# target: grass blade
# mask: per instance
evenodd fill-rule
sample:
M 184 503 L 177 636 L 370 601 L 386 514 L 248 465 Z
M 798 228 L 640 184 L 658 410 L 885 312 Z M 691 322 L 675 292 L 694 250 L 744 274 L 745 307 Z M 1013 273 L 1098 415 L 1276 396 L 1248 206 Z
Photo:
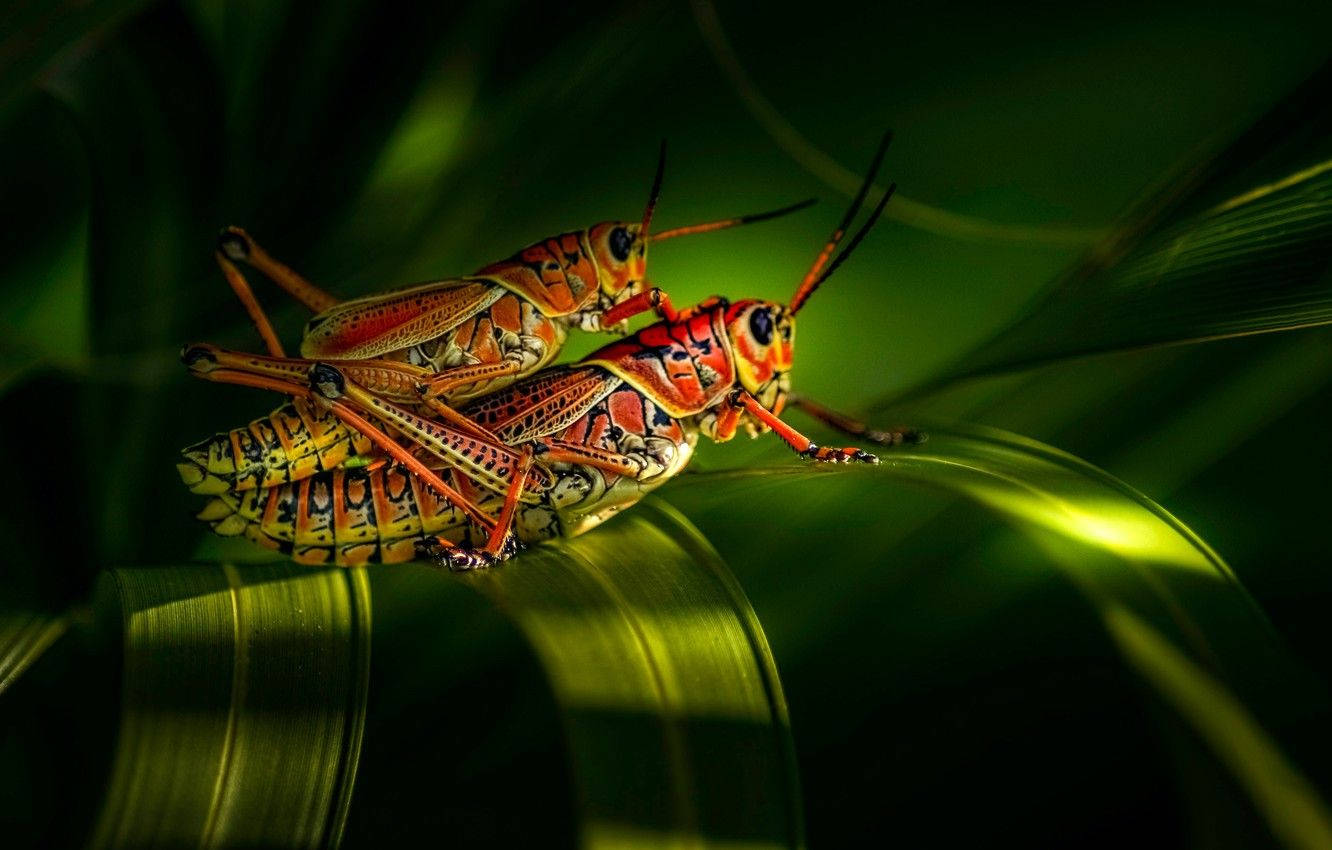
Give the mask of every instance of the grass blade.
M 124 684 L 122 717 L 114 767 L 92 846 L 333 846 L 338 843 L 356 771 L 369 673 L 369 589 L 363 571 L 300 571 L 284 566 L 116 570 L 112 575 L 124 620 Z
M 527 634 L 561 704 L 584 814 L 584 847 L 693 846 L 716 840 L 742 841 L 746 847 L 803 845 L 799 796 L 785 700 L 766 638 L 740 587 L 709 545 L 670 508 L 654 501 L 641 505 L 610 527 L 556 547 L 535 547 L 508 568 L 465 576 L 465 581 L 497 604 Z
M 1054 284 L 1026 315 L 934 378 L 926 390 L 958 379 L 1005 371 L 1074 356 L 1274 332 L 1332 323 L 1332 148 L 1332 65 L 1326 66 L 1234 141 L 1169 182 L 1167 188 L 1144 201 L 1124 225 Z
M 1303 668 L 1220 556 L 1169 512 L 1114 477 L 1074 457 L 1037 442 L 994 430 L 933 430 L 928 444 L 884 452 L 879 468 L 784 466 L 699 473 L 690 487 L 669 489 L 666 495 L 693 515 L 707 515 L 719 503 L 742 501 L 761 517 L 765 535 L 750 533 L 732 547 L 752 553 L 753 564 L 737 563 L 742 575 L 757 575 L 783 562 L 822 563 L 816 586 L 781 577 L 791 588 L 766 596 L 762 608 L 789 622 L 781 641 L 799 646 L 815 643 L 809 635 L 907 615 L 929 622 L 929 612 L 914 612 L 898 598 L 957 597 L 959 578 L 939 578 L 937 590 L 915 589 L 909 570 L 896 581 L 883 575 L 886 568 L 908 569 L 900 553 L 917 552 L 932 568 L 987 561 L 990 570 L 1030 574 L 1035 562 L 1075 586 L 1108 633 L 1121 660 L 1202 742 L 1248 797 L 1275 837 L 1292 847 L 1318 846 L 1332 821 L 1332 815 L 1300 767 L 1317 768 L 1324 745 L 1301 727 L 1300 715 L 1327 704 L 1326 688 Z M 999 521 L 979 538 L 957 531 L 966 526 L 946 505 L 901 494 L 904 485 L 964 499 L 972 527 L 978 507 Z M 932 651 L 898 642 L 892 644 L 904 669 L 916 671 Z M 860 629 L 859 641 L 877 630 L 887 643 L 910 625 Z M 947 603 L 934 615 L 966 616 Z M 1280 814 L 1287 805 L 1300 815 L 1287 823 Z M 772 529 L 800 528 L 801 534 L 771 533 Z M 828 649 L 814 647 L 812 665 Z M 966 594 L 984 594 L 984 588 L 967 586 Z M 795 487 L 802 493 L 797 504 L 789 504 Z

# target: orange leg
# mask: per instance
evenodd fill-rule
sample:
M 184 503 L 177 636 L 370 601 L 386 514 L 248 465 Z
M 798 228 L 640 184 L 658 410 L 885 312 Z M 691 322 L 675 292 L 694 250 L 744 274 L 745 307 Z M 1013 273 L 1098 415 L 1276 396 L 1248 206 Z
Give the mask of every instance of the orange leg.
M 199 377 L 216 382 L 266 389 L 303 399 L 326 407 L 348 426 L 365 435 L 382 451 L 419 478 L 440 495 L 462 510 L 477 525 L 490 534 L 497 522 L 455 489 L 444 482 L 440 477 L 406 449 L 387 436 L 344 402 L 317 393 L 308 386 L 272 377 L 223 368 L 207 372 L 198 373 Z
M 233 261 L 244 262 L 270 279 L 298 301 L 314 312 L 322 312 L 338 303 L 338 299 L 318 288 L 287 266 L 273 258 L 243 230 L 237 227 L 227 227 L 219 235 L 218 252 Z
M 580 464 L 629 478 L 640 479 L 648 469 L 643 464 L 626 455 L 607 451 L 550 438 L 544 438 L 540 443 L 541 459 L 546 462 Z
M 803 397 L 793 396 L 787 399 L 789 404 L 832 428 L 850 436 L 887 446 L 897 446 L 905 444 L 917 444 L 925 442 L 929 437 L 926 433 L 917 429 L 902 427 L 886 430 L 873 429 L 861 422 Z
M 822 462 L 855 462 L 878 463 L 878 458 L 858 448 L 832 448 L 818 446 L 761 405 L 753 396 L 743 390 L 734 390 L 728 399 L 730 407 L 744 410 L 769 427 L 800 456 Z
M 405 363 L 383 360 L 351 360 L 338 362 L 338 368 L 354 382 L 379 396 L 401 402 L 422 402 L 443 420 L 454 426 L 491 442 L 500 442 L 496 436 L 440 401 L 419 395 L 419 386 L 433 374 L 426 369 Z M 301 358 L 272 357 L 232 351 L 204 343 L 186 345 L 181 356 L 193 373 L 201 377 L 207 372 L 220 368 L 266 376 L 284 381 L 307 382 L 310 371 L 317 361 Z
M 215 257 L 226 279 L 245 309 L 271 356 L 278 358 L 286 356 L 283 348 L 273 328 L 262 307 L 258 302 L 244 277 L 235 266 L 221 251 L 216 251 Z
M 485 548 L 489 553 L 498 555 L 502 550 L 510 533 L 515 512 L 520 502 L 520 497 L 533 461 L 533 455 L 530 447 L 524 447 L 519 467 L 506 494 L 504 505 L 488 540 Z
M 524 447 L 520 465 L 509 486 L 502 509 L 483 547 L 479 549 L 467 549 L 456 546 L 441 538 L 420 541 L 417 546 L 418 553 L 455 572 L 492 567 L 514 555 L 521 545 L 512 532 L 512 524 L 532 461 L 531 449 Z
M 316 392 L 329 399 L 344 399 L 379 420 L 481 485 L 500 493 L 509 491 L 523 461 L 522 451 L 497 440 L 482 439 L 472 433 L 448 427 L 397 405 L 348 379 L 332 364 L 320 362 L 311 369 L 310 380 Z M 552 483 L 545 473 L 525 473 L 521 477 L 528 483 L 519 494 L 527 501 L 536 502 Z
M 451 368 L 422 380 L 418 388 L 423 398 L 435 399 L 452 391 L 482 381 L 517 374 L 522 371 L 522 364 L 514 360 L 504 360 L 499 362 Z
M 673 306 L 667 294 L 656 286 L 632 296 L 604 313 L 601 319 L 601 327 L 606 328 L 644 312 L 654 310 L 660 318 L 672 322 L 677 321 L 679 315 Z

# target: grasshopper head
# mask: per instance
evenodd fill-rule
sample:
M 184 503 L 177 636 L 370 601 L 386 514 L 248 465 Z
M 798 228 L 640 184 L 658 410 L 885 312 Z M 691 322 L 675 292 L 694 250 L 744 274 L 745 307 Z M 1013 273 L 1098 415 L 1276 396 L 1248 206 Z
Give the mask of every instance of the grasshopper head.
M 742 300 L 729 305 L 725 315 L 725 324 L 735 359 L 740 385 L 767 409 L 780 414 L 790 389 L 789 374 L 793 363 L 794 315 L 782 304 L 761 300 Z
M 895 185 L 889 185 L 868 217 L 838 255 L 832 255 L 863 204 L 879 168 L 891 138 L 891 132 L 883 137 L 867 175 L 848 210 L 810 269 L 801 281 L 788 306 L 762 300 L 746 300 L 733 303 L 726 309 L 725 322 L 734 355 L 740 386 L 773 414 L 780 414 L 789 393 L 789 374 L 793 360 L 793 343 L 796 315 L 822 283 L 848 258 L 879 218 L 895 189 Z
M 643 228 L 639 223 L 605 222 L 593 226 L 589 231 L 588 238 L 599 273 L 599 283 L 602 294 L 612 303 L 618 303 L 643 289 L 646 275 L 646 258 L 647 240 L 642 236 Z

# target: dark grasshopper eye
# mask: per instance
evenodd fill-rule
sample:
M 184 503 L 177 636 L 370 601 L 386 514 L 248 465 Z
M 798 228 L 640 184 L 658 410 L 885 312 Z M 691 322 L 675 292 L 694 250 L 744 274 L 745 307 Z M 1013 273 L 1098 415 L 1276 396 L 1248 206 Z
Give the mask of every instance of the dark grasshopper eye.
M 749 326 L 752 337 L 761 345 L 767 345 L 772 341 L 773 323 L 769 310 L 765 308 L 760 308 L 753 311 L 750 316 Z
M 632 238 L 625 227 L 615 227 L 609 235 L 609 246 L 613 257 L 620 262 L 626 262 L 629 258 L 630 250 L 633 242 Z

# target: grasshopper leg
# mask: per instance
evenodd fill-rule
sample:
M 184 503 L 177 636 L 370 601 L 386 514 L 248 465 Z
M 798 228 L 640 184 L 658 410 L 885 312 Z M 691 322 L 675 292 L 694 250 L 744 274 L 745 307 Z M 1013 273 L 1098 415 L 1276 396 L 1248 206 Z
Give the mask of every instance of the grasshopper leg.
M 425 405 L 441 419 L 453 426 L 494 442 L 499 442 L 497 437 L 438 399 L 427 396 L 420 389 L 435 374 L 424 368 L 394 361 L 380 360 L 340 360 L 337 367 L 354 382 L 379 396 L 400 402 L 418 402 Z M 293 382 L 307 382 L 310 371 L 319 361 L 303 358 L 275 357 L 232 351 L 204 343 L 194 343 L 183 348 L 182 359 L 197 377 L 207 377 L 205 373 L 221 368 Z
M 382 451 L 467 515 L 469 519 L 488 534 L 495 528 L 497 522 L 469 499 L 443 481 L 437 473 L 429 468 L 409 450 L 400 445 L 363 417 L 349 405 L 335 397 L 325 386 L 318 393 L 307 385 L 281 379 L 224 368 L 218 368 L 199 375 L 211 381 L 271 390 L 324 406 L 347 426 L 365 435 Z
M 873 428 L 853 418 L 840 413 L 804 397 L 792 396 L 787 399 L 789 404 L 834 429 L 850 436 L 885 446 L 895 446 L 925 443 L 928 439 L 928 433 L 914 428 L 900 427 L 886 430 Z
M 531 449 L 524 447 L 520 469 L 514 477 L 506 494 L 504 505 L 484 546 L 477 548 L 462 547 L 439 538 L 421 541 L 417 546 L 418 553 L 455 572 L 492 567 L 510 558 L 522 547 L 511 529 L 521 493 L 531 466 L 533 455 Z
M 240 227 L 226 227 L 219 235 L 217 251 L 220 259 L 245 263 L 270 279 L 295 299 L 314 312 L 319 313 L 337 304 L 338 299 L 318 288 L 292 269 L 274 258 Z
M 839 448 L 819 446 L 795 429 L 785 423 L 744 390 L 734 390 L 730 396 L 728 408 L 719 419 L 718 429 L 718 439 L 727 439 L 732 436 L 739 420 L 739 414 L 746 411 L 771 429 L 801 457 L 821 462 L 836 463 L 854 462 L 875 464 L 879 462 L 876 456 L 856 447 Z

